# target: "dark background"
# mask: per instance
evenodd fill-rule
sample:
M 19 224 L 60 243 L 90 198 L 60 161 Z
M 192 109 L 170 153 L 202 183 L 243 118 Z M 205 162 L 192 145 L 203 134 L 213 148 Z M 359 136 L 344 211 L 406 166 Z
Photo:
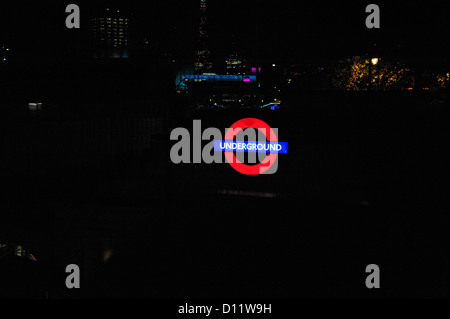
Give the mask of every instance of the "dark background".
M 80 31 L 65 29 L 65 4 L 28 2 L 2 3 L 0 11 L 0 39 L 13 49 L 12 64 L 1 76 L 1 125 L 3 151 L 1 175 L 4 188 L 0 216 L 0 244 L 21 245 L 36 256 L 37 263 L 14 256 L 0 259 L 0 297 L 5 298 L 141 298 L 190 300 L 198 298 L 284 299 L 341 298 L 448 298 L 448 187 L 448 88 L 437 92 L 311 92 L 300 89 L 285 96 L 289 108 L 276 113 L 238 110 L 226 112 L 191 112 L 173 89 L 174 68 L 164 59 L 166 51 L 182 61 L 191 61 L 198 28 L 198 1 L 170 1 L 79 3 L 82 19 Z M 381 30 L 368 30 L 365 26 L 365 3 L 269 1 L 211 1 L 209 13 L 211 49 L 216 60 L 226 59 L 233 34 L 250 59 L 286 65 L 317 59 L 333 61 L 342 57 L 368 54 L 413 61 L 422 67 L 448 71 L 448 1 L 385 1 L 376 3 L 381 6 Z M 238 174 L 228 165 L 173 165 L 169 159 L 171 130 L 179 126 L 191 130 L 193 119 L 201 119 L 203 128 L 216 127 L 223 130 L 239 119 L 255 116 L 280 130 L 280 140 L 289 142 L 290 154 L 281 157 L 277 175 L 250 177 Z M 135 37 L 149 39 L 154 51 L 143 59 L 105 63 L 88 59 L 89 38 L 86 24 L 104 6 L 119 7 L 133 15 Z M 70 291 L 64 287 L 65 267 L 73 262 L 82 268 L 82 290 Z M 382 289 L 376 291 L 365 289 L 366 265 L 380 265 Z M 27 113 L 27 102 L 50 101 L 49 108 L 38 114 Z M 249 193 L 276 194 L 276 198 L 241 195 Z M 240 196 L 220 194 L 224 190 L 241 192 Z M 104 260 L 110 250 L 113 257 Z
M 312 57 L 318 55 L 324 57 L 347 55 L 357 55 L 365 52 L 374 42 L 392 54 L 431 58 L 448 56 L 448 18 L 449 4 L 445 1 L 416 1 L 412 3 L 401 1 L 382 1 L 377 3 L 382 11 L 382 30 L 368 30 L 365 26 L 367 2 L 342 2 L 305 1 L 298 5 L 288 1 L 267 2 L 230 0 L 209 2 L 208 7 L 212 46 L 218 54 L 224 53 L 231 40 L 231 35 L 235 34 L 248 53 L 277 59 Z M 60 57 L 61 51 L 67 46 L 73 45 L 73 39 L 84 30 L 66 30 L 64 22 L 66 17 L 65 8 L 67 4 L 47 2 L 41 3 L 22 1 L 4 3 L 1 12 L 1 38 L 17 49 L 23 55 L 37 55 L 41 58 L 51 58 Z M 119 8 L 133 14 L 139 22 L 141 32 L 147 33 L 151 41 L 163 47 L 174 48 L 181 54 L 192 54 L 193 40 L 198 29 L 198 1 L 169 1 L 153 1 L 146 3 L 131 1 L 122 2 L 98 1 L 78 4 L 81 9 L 82 25 L 86 26 L 87 20 L 104 7 Z

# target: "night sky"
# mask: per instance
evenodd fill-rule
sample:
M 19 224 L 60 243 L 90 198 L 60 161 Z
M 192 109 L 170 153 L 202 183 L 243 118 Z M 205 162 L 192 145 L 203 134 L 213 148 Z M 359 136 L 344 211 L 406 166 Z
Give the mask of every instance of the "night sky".
M 238 44 L 251 57 L 297 60 L 313 57 L 329 58 L 337 56 L 366 54 L 375 42 L 378 49 L 385 54 L 402 57 L 445 58 L 449 55 L 448 34 L 449 24 L 448 17 L 449 1 L 378 1 L 381 11 L 381 30 L 368 30 L 365 26 L 365 7 L 372 2 L 303 1 L 296 4 L 292 1 L 217 0 L 209 2 L 209 16 L 211 49 L 216 56 L 226 56 L 231 44 L 233 34 Z M 65 6 L 70 3 L 40 2 L 27 2 L 3 3 L 0 12 L 0 41 L 14 48 L 17 54 L 43 57 L 58 57 L 75 42 L 84 42 L 88 19 L 103 7 L 118 8 L 132 12 L 141 33 L 149 37 L 152 44 L 181 56 L 189 57 L 192 53 L 198 26 L 198 0 L 181 1 L 177 0 L 165 0 L 163 1 L 128 1 L 112 3 L 108 1 L 95 1 L 85 4 L 77 2 L 81 9 L 82 30 L 66 30 L 65 25 Z
M 243 52 L 247 68 L 261 67 L 253 81 L 183 81 L 182 75 L 191 75 L 200 20 L 199 0 L 54 1 L 18 0 L 0 3 L 0 119 L 2 150 L 0 177 L 5 186 L 0 209 L 0 244 L 8 244 L 8 259 L 0 253 L 0 296 L 49 298 L 174 299 L 180 298 L 245 300 L 286 299 L 298 314 L 303 309 L 294 299 L 421 299 L 448 298 L 449 152 L 448 76 L 449 36 L 449 0 L 381 1 L 208 0 L 209 42 L 215 72 L 243 73 L 225 68 L 234 41 Z M 183 155 L 197 157 L 197 123 L 200 118 L 202 131 L 212 126 L 222 131 L 240 119 L 256 118 L 279 130 L 279 141 L 289 142 L 289 154 L 280 154 L 278 174 L 251 177 L 238 173 L 229 164 L 180 163 L 173 160 L 178 128 L 189 131 L 189 143 L 182 132 Z M 104 16 L 106 8 L 123 11 L 130 20 L 130 59 L 93 58 L 94 49 L 108 51 L 110 44 L 91 45 L 89 19 Z M 365 7 L 373 2 L 381 7 L 381 30 L 367 30 Z M 66 29 L 66 5 L 75 3 L 81 7 L 81 29 Z M 381 289 L 366 289 L 366 266 L 375 263 L 381 267 Z M 80 265 L 82 289 L 66 289 L 66 268 L 70 264 Z M 19 243 L 40 260 L 33 265 L 18 263 Z M 160 302 L 144 304 L 151 315 L 159 305 L 170 318 L 178 309 Z M 363 59 L 339 63 L 350 56 L 367 56 Z M 274 313 L 286 309 L 274 305 Z

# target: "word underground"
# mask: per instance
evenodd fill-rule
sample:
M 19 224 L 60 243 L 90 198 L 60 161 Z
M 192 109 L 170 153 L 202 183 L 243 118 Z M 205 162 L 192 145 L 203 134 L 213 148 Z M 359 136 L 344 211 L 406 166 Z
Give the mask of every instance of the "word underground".
M 244 142 L 222 141 L 214 141 L 214 151 L 231 152 L 239 151 L 242 152 L 249 152 L 268 153 L 266 152 L 274 153 L 278 153 L 287 154 L 287 143 L 279 142 L 281 143 L 261 142 Z
M 225 161 L 231 165 L 236 171 L 246 175 L 275 174 L 278 169 L 278 154 L 287 154 L 288 150 L 288 143 L 282 142 L 278 142 L 278 129 L 273 129 L 267 124 L 259 119 L 247 118 L 234 123 L 226 132 L 225 140 L 222 139 L 222 134 L 220 130 L 216 128 L 208 128 L 202 134 L 201 121 L 196 119 L 193 123 L 192 153 L 193 163 L 199 164 L 203 162 L 207 164 L 215 163 L 219 164 L 223 164 L 223 154 L 225 154 Z M 178 128 L 173 130 L 170 137 L 171 141 L 179 141 L 172 148 L 170 154 L 171 159 L 174 164 L 178 164 L 182 163 L 187 164 L 191 164 L 191 134 L 186 128 Z M 260 162 L 258 165 L 248 165 L 244 164 L 244 153 L 248 153 L 248 164 L 256 164 L 257 156 Z M 202 151 L 202 141 L 212 141 L 205 146 Z

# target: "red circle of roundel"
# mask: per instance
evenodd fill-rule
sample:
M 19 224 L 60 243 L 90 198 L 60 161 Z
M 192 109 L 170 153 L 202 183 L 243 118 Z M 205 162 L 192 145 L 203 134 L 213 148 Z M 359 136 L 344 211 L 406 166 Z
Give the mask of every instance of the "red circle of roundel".
M 268 142 L 277 142 L 278 140 L 276 135 L 272 128 L 266 123 L 260 120 L 252 118 L 246 118 L 248 119 L 243 119 L 233 124 L 227 132 L 224 140 L 232 141 L 239 132 L 248 128 L 253 128 L 261 131 L 265 136 Z M 247 165 L 240 162 L 236 157 L 233 152 L 226 152 L 225 156 L 228 162 L 234 169 L 240 173 L 247 175 L 257 175 L 262 174 L 269 170 L 276 160 L 278 155 L 277 153 L 267 155 L 264 161 L 257 165 Z M 267 132 L 269 132 L 269 136 L 267 136 Z

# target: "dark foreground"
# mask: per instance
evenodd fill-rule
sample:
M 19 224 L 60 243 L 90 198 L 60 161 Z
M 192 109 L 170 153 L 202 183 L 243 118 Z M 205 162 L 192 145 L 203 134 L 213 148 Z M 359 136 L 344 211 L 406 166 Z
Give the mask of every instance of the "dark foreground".
M 155 137 L 150 147 L 140 154 L 123 153 L 78 164 L 67 158 L 54 165 L 45 165 L 59 156 L 51 147 L 36 148 L 27 144 L 27 135 L 9 137 L 6 164 L 2 169 L 2 180 L 5 187 L 0 214 L 0 243 L 21 245 L 35 256 L 37 261 L 11 256 L 0 258 L 0 296 L 8 298 L 249 298 L 441 298 L 449 296 L 448 225 L 448 162 L 448 95 L 392 96 L 380 95 L 371 98 L 350 96 L 333 99 L 319 96 L 293 99 L 298 108 L 274 114 L 234 113 L 195 114 L 193 118 L 203 118 L 203 128 L 214 126 L 223 129 L 243 117 L 258 117 L 280 130 L 280 139 L 289 142 L 290 153 L 281 158 L 277 175 L 252 177 L 240 175 L 227 164 L 209 166 L 203 164 L 171 165 L 169 134 L 172 128 L 183 126 L 191 130 L 192 118 L 169 115 L 161 135 Z M 81 269 L 81 289 L 72 292 L 65 288 L 65 266 L 76 263 Z M 382 290 L 367 290 L 365 267 L 370 264 L 379 264 L 382 274 Z M 29 128 L 40 119 L 16 120 L 16 124 Z M 33 161 L 23 159 L 33 153 Z

